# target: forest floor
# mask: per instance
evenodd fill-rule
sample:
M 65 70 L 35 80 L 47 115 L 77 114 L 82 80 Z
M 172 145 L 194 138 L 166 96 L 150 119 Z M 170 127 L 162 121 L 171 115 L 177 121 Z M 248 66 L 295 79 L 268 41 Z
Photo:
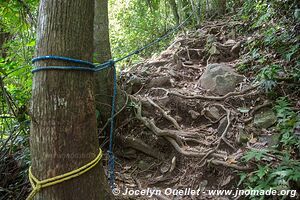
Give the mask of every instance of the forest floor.
M 214 196 L 209 194 L 208 190 L 226 189 L 235 191 L 239 187 L 240 172 L 250 172 L 255 165 L 250 162 L 246 163 L 242 158 L 250 149 L 262 150 L 273 144 L 277 134 L 273 128 L 275 123 L 271 108 L 272 102 L 268 101 L 262 90 L 254 82 L 254 78 L 251 71 L 246 74 L 238 74 L 238 66 L 244 61 L 241 56 L 247 54 L 242 45 L 248 40 L 255 39 L 255 37 L 241 35 L 236 31 L 244 24 L 226 17 L 221 20 L 208 22 L 195 31 L 191 31 L 180 34 L 168 48 L 159 55 L 152 57 L 122 73 L 121 87 L 127 92 L 126 98 L 129 103 L 126 109 L 132 111 L 128 116 L 122 116 L 123 121 L 118 123 L 116 134 L 117 145 L 116 152 L 116 184 L 121 193 L 127 190 L 159 190 L 163 192 L 152 196 L 147 195 L 119 195 L 119 199 L 235 199 L 242 199 L 246 197 L 227 195 Z M 188 189 L 200 190 L 199 195 L 175 195 L 176 191 Z M 175 194 L 168 195 L 164 194 L 167 188 L 172 188 Z
M 123 104 L 119 106 L 116 121 L 114 148 L 115 155 L 116 199 L 152 200 L 195 200 L 208 199 L 212 200 L 249 199 L 249 197 L 235 195 L 236 190 L 243 190 L 242 177 L 247 178 L 251 177 L 258 166 L 277 167 L 285 158 L 264 151 L 277 144 L 281 135 L 276 127 L 279 122 L 273 109 L 275 102 L 268 97 L 263 87 L 256 80 L 259 69 L 254 70 L 253 55 L 246 46 L 253 41 L 259 41 L 261 37 L 258 32 L 254 31 L 246 35 L 240 31 L 245 26 L 243 22 L 227 17 L 213 21 L 208 21 L 193 31 L 184 30 L 178 35 L 168 48 L 159 54 L 152 57 L 121 72 L 120 87 L 118 97 L 124 97 Z M 4 187 L 0 187 L 0 199 L 25 199 L 31 190 L 27 175 L 29 159 L 29 147 L 23 144 L 15 155 L 2 159 L 9 150 L 2 148 L 0 168 L 2 174 L 8 174 L 0 182 Z M 293 110 L 300 111 L 299 91 L 294 91 L 285 84 L 278 84 L 281 96 L 288 96 L 293 102 Z M 267 57 L 275 63 L 284 63 L 273 53 L 265 53 Z M 258 151 L 259 160 L 249 159 L 249 152 Z M 290 160 L 299 158 L 299 152 L 290 150 Z M 288 185 L 292 188 L 300 188 L 300 183 L 295 181 L 297 185 Z M 218 190 L 232 191 L 232 195 L 227 195 Z M 16 160 L 28 161 L 23 167 Z M 101 146 L 105 146 L 108 137 L 104 135 L 105 141 Z M 295 161 L 287 170 L 297 165 Z M 107 156 L 104 156 L 104 163 L 107 163 Z M 300 136 L 300 124 L 297 131 Z M 295 174 L 296 181 L 300 174 Z M 281 79 L 285 80 L 284 73 Z

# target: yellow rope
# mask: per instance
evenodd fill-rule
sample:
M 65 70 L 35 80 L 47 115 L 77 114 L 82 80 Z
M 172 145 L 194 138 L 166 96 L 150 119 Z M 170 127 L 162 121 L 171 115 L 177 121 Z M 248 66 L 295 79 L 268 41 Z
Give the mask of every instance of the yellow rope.
M 96 165 L 98 164 L 102 157 L 102 150 L 100 149 L 99 153 L 96 158 L 87 164 L 77 169 L 61 175 L 56 176 L 52 178 L 46 179 L 41 181 L 36 178 L 32 173 L 31 166 L 29 169 L 29 180 L 31 184 L 33 189 L 31 193 L 29 195 L 26 200 L 32 200 L 35 195 L 43 188 L 58 184 L 65 181 L 79 176 L 83 174 L 91 169 Z

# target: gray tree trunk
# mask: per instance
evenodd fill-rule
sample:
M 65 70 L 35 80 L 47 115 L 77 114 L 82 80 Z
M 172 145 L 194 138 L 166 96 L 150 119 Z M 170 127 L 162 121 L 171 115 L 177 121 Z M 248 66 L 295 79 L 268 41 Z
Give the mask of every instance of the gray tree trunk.
M 4 46 L 5 43 L 9 40 L 10 34 L 6 32 L 2 31 L 1 26 L 0 28 L 0 57 L 5 58 L 6 58 L 7 54 L 7 51 L 5 47 Z
M 32 172 L 39 180 L 43 180 L 72 171 L 88 163 L 96 157 L 99 151 L 96 124 L 95 106 L 94 85 L 95 77 L 93 73 L 87 72 L 63 70 L 45 70 L 34 74 L 33 78 L 31 111 L 32 115 L 30 149 L 31 147 L 32 165 Z M 94 0 L 41 0 L 39 10 L 39 17 L 38 21 L 36 55 L 38 56 L 53 55 L 62 56 L 85 60 L 92 61 L 93 49 L 93 34 Z M 85 199 L 98 200 L 104 200 L 105 198 L 101 188 L 105 180 L 104 174 L 100 172 L 100 163 L 88 172 L 73 179 L 43 189 L 36 195 L 34 199 L 48 200 L 60 200 L 64 199 L 81 200 Z M 35 65 L 40 66 L 74 66 L 74 64 L 61 61 L 40 61 Z
M 95 7 L 94 30 L 94 58 L 95 62 L 102 63 L 110 59 L 111 59 L 111 52 L 109 36 L 109 30 L 108 7 L 108 0 L 95 0 Z M 109 68 L 102 71 L 97 74 L 96 83 L 96 90 L 95 88 L 96 96 L 96 107 L 100 114 L 100 120 L 104 123 L 110 118 L 111 106 L 113 90 L 113 69 Z
M 169 3 L 171 7 L 175 21 L 178 26 L 180 22 L 180 17 L 179 17 L 177 5 L 175 0 L 168 0 Z
M 109 29 L 108 6 L 108 0 L 95 0 L 95 7 L 94 30 L 94 61 L 98 63 L 102 63 L 111 59 L 111 51 L 109 35 Z M 111 107 L 113 92 L 113 72 L 112 68 L 109 68 L 97 73 L 95 88 L 96 100 L 96 108 L 100 113 L 100 121 L 104 124 L 111 116 Z M 117 99 L 117 109 L 123 106 L 125 101 L 124 96 L 119 92 L 118 92 Z M 119 86 L 117 90 L 120 91 Z
M 224 15 L 226 12 L 226 5 L 227 1 L 225 0 L 217 0 L 217 5 L 219 12 L 220 15 Z

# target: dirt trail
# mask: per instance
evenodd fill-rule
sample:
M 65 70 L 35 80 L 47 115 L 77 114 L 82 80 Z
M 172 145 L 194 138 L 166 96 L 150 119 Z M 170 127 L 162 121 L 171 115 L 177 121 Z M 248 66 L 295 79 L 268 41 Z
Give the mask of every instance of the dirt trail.
M 128 189 L 158 189 L 162 191 L 167 188 L 180 189 L 190 188 L 196 190 L 201 189 L 201 195 L 196 196 L 168 195 L 161 194 L 154 197 L 139 195 L 140 196 L 120 195 L 119 199 L 235 199 L 231 197 L 210 196 L 204 192 L 211 189 L 236 189 L 239 179 L 237 172 L 251 169 L 251 163 L 242 163 L 241 158 L 248 149 L 255 148 L 265 148 L 268 144 L 257 139 L 255 134 L 262 131 L 253 126 L 253 116 L 259 110 L 267 107 L 271 104 L 264 100 L 257 86 L 251 84 L 252 78 L 237 74 L 235 67 L 240 62 L 239 58 L 245 38 L 238 35 L 236 31 L 242 23 L 234 21 L 225 20 L 221 22 L 209 22 L 196 31 L 180 35 L 176 39 L 169 47 L 158 56 L 147 60 L 142 64 L 134 66 L 128 71 L 124 72 L 121 87 L 128 93 L 129 105 L 127 109 L 133 111 L 123 122 L 119 122 L 119 126 L 116 131 L 118 144 L 122 144 L 116 153 L 116 183 L 120 191 L 124 192 Z M 217 78 L 206 69 L 212 68 L 213 73 L 218 73 Z M 209 77 L 204 79 L 203 75 Z M 213 78 L 215 82 L 211 82 Z

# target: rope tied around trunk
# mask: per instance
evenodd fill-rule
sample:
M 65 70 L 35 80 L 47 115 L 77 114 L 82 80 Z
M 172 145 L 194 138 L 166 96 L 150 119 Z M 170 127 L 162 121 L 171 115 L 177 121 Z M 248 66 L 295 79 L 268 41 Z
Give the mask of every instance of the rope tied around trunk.
M 26 200 L 32 200 L 34 197 L 41 189 L 58 184 L 68 180 L 72 179 L 81 175 L 87 172 L 97 165 L 101 159 L 103 154 L 102 155 L 102 150 L 100 149 L 98 154 L 96 158 L 90 162 L 83 166 L 77 169 L 66 173 L 61 175 L 55 176 L 55 177 L 43 180 L 39 180 L 33 175 L 31 166 L 29 169 L 29 180 L 33 189 L 29 195 Z
M 109 148 L 108 152 L 109 158 L 108 162 L 109 170 L 109 178 L 111 189 L 115 189 L 115 181 L 114 168 L 115 158 L 113 152 L 113 139 L 114 123 L 116 107 L 117 85 L 117 76 L 115 64 L 118 62 L 122 61 L 140 53 L 146 49 L 165 39 L 177 31 L 189 21 L 193 17 L 194 11 L 181 23 L 170 30 L 162 36 L 140 48 L 132 52 L 127 55 L 115 60 L 109 60 L 101 64 L 95 64 L 87 61 L 71 58 L 60 56 L 42 56 L 32 59 L 32 62 L 35 63 L 39 61 L 48 60 L 56 60 L 68 62 L 81 65 L 82 66 L 42 66 L 36 67 L 31 71 L 33 74 L 41 71 L 52 70 L 67 70 L 88 72 L 95 73 L 111 67 L 113 70 L 113 90 L 112 101 L 111 118 L 107 120 L 110 121 L 110 129 Z M 31 166 L 29 169 L 29 179 L 33 189 L 29 196 L 26 200 L 31 200 L 34 196 L 37 193 L 43 188 L 51 186 L 62 182 L 81 175 L 86 172 L 92 168 L 100 161 L 102 157 L 102 152 L 100 148 L 100 152 L 96 159 L 92 161 L 84 166 L 78 169 L 65 174 L 48 179 L 40 181 L 32 175 Z

